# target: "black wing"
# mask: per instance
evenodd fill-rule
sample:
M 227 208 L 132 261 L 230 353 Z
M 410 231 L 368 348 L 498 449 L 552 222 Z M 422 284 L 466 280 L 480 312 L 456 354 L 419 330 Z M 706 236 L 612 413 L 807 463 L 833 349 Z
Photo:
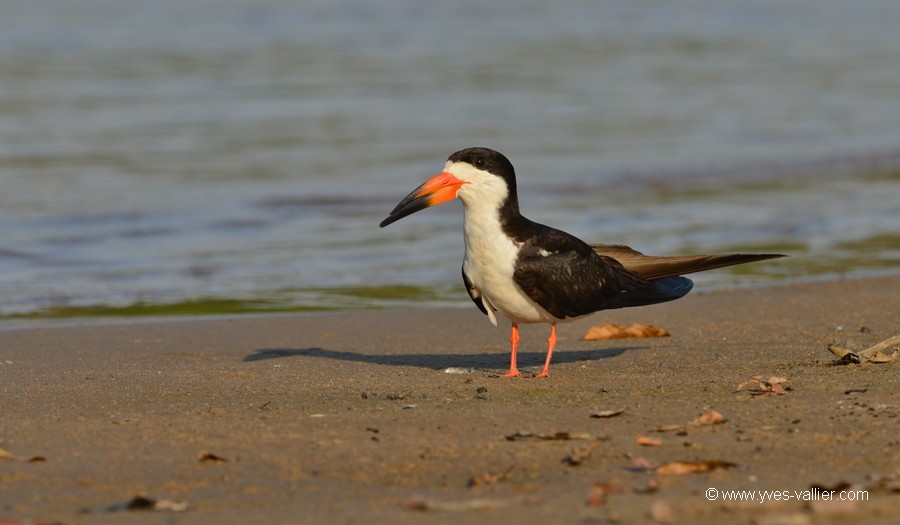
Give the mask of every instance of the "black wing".
M 557 318 L 577 317 L 601 310 L 644 305 L 668 301 L 684 296 L 692 287 L 691 281 L 683 277 L 673 277 L 651 281 L 627 269 L 615 259 L 597 254 L 590 246 L 567 233 L 544 226 L 538 236 L 524 240 L 517 262 L 514 277 L 515 282 L 530 298 Z
M 468 294 L 473 301 L 476 305 L 485 315 L 489 315 L 487 310 L 481 298 L 480 293 L 473 285 L 469 278 L 467 277 L 464 266 L 462 270 L 462 275 L 465 287 Z

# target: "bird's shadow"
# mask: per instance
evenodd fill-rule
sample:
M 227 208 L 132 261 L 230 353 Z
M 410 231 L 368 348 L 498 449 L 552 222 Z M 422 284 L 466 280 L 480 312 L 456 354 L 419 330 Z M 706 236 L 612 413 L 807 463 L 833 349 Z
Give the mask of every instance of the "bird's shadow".
M 311 347 L 312 348 L 270 348 L 258 349 L 243 358 L 243 362 L 251 362 L 293 357 L 308 357 L 392 366 L 412 366 L 437 370 L 450 367 L 471 368 L 501 368 L 507 365 L 508 359 L 503 353 L 495 352 L 472 354 L 448 354 L 414 353 L 387 355 L 373 355 L 354 352 Z M 556 351 L 553 355 L 553 364 L 583 361 L 590 361 L 615 357 L 627 351 L 645 347 L 630 347 L 569 351 Z M 520 366 L 541 366 L 546 356 L 545 352 L 518 352 L 518 362 Z

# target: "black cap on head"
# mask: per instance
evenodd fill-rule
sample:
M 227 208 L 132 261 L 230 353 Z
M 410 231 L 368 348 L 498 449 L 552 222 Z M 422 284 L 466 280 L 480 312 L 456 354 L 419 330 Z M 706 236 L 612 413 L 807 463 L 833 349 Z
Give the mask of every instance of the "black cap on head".
M 452 162 L 466 162 L 478 168 L 503 178 L 506 182 L 511 194 L 515 193 L 516 187 L 515 172 L 512 163 L 502 154 L 494 150 L 483 147 L 471 147 L 455 152 L 447 159 Z

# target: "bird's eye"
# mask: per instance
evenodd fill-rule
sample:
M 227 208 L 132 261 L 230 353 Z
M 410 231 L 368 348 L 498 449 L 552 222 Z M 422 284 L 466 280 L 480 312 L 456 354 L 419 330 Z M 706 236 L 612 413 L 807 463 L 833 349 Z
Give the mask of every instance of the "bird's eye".
M 479 168 L 480 168 L 484 167 L 485 163 L 485 159 L 481 157 L 479 157 L 474 160 L 474 165 Z

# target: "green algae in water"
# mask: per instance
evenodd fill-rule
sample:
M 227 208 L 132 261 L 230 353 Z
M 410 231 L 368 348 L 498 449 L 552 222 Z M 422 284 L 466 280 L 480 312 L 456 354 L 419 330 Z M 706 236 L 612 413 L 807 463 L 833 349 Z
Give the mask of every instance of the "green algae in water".
M 324 311 L 330 308 L 320 308 L 301 305 L 289 306 L 255 300 L 221 299 L 197 299 L 170 303 L 160 303 L 138 302 L 123 306 L 107 305 L 66 306 L 45 308 L 33 312 L 3 316 L 7 318 L 60 318 L 83 317 L 138 317 L 215 315 L 269 312 L 283 312 Z
M 141 301 L 125 305 L 70 305 L 49 307 L 26 313 L 0 315 L 0 319 L 103 317 L 140 317 L 230 315 L 244 314 L 320 312 L 350 310 L 381 309 L 393 307 L 407 307 L 418 304 L 453 303 L 462 301 L 467 297 L 461 287 L 455 286 L 429 288 L 405 285 L 383 285 L 300 289 L 286 289 L 268 293 L 266 298 L 237 299 L 211 297 L 168 302 Z

